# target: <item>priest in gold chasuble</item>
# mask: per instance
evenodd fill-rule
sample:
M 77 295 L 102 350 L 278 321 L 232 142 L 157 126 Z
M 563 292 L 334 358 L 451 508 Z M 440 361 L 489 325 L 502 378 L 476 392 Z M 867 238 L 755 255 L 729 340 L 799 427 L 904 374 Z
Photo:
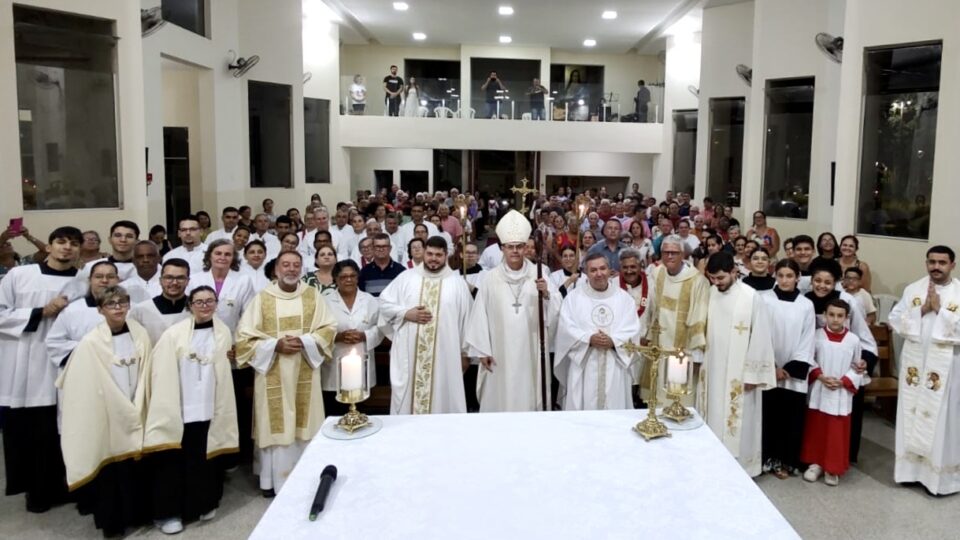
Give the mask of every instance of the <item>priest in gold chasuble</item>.
M 300 282 L 302 259 L 298 253 L 290 251 L 278 256 L 276 266 L 277 282 L 266 287 L 247 306 L 238 326 L 236 345 L 236 357 L 239 366 L 248 364 L 256 370 L 254 390 L 254 439 L 259 459 L 255 471 L 259 475 L 261 488 L 267 496 L 274 494 L 289 475 L 306 445 L 318 431 L 324 419 L 319 366 L 325 361 L 330 362 L 337 323 L 317 289 Z

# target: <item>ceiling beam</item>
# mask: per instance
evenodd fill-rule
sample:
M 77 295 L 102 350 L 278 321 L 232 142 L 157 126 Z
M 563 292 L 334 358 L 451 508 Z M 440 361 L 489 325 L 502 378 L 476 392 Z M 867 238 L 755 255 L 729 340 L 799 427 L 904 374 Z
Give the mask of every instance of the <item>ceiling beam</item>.
M 368 45 L 380 45 L 379 41 L 359 20 L 340 0 L 321 0 L 344 22 L 340 23 L 347 26 L 364 38 Z
M 627 52 L 629 53 L 640 54 L 646 47 L 662 37 L 666 31 L 687 14 L 688 12 L 701 6 L 703 0 L 682 0 L 679 4 L 665 16 L 665 18 L 656 25 Z

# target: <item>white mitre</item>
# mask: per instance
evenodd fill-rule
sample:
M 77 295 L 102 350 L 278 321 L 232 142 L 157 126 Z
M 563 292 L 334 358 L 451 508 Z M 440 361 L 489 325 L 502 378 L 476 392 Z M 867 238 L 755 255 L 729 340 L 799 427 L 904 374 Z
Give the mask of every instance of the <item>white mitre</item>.
M 532 229 L 529 221 L 519 212 L 515 210 L 510 210 L 499 222 L 496 227 L 495 231 L 501 244 L 525 243 L 530 237 Z

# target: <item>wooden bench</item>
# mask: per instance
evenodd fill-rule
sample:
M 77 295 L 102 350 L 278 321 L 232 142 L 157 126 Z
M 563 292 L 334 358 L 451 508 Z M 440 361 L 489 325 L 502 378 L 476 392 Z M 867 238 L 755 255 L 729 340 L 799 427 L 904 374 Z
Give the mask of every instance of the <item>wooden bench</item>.
M 895 422 L 896 416 L 898 389 L 898 374 L 893 371 L 893 362 L 894 354 L 891 328 L 885 324 L 871 325 L 871 330 L 876 340 L 878 347 L 878 358 L 879 376 L 873 377 L 871 383 L 865 387 L 865 397 L 874 399 L 874 408 L 881 417 L 891 422 Z

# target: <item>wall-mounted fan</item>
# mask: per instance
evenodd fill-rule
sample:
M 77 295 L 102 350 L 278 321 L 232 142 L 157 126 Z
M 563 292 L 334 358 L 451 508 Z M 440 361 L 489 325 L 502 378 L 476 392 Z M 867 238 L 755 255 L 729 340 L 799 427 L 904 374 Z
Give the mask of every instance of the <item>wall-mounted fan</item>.
M 238 57 L 235 51 L 231 50 L 232 59 L 228 64 L 228 70 L 232 71 L 235 78 L 241 78 L 260 61 L 260 57 L 256 55 L 252 55 L 248 57 Z
M 749 67 L 743 64 L 738 64 L 736 67 L 736 73 L 748 86 L 752 86 L 752 68 Z
M 141 34 L 143 38 L 150 36 L 168 23 L 162 17 L 161 6 L 156 6 L 148 9 L 141 9 Z
M 693 85 L 689 85 L 687 88 L 690 93 L 695 96 L 699 98 L 699 88 Z
M 818 48 L 833 61 L 840 64 L 842 60 L 844 37 L 840 36 L 835 37 L 828 33 L 820 32 L 815 37 L 815 42 Z

